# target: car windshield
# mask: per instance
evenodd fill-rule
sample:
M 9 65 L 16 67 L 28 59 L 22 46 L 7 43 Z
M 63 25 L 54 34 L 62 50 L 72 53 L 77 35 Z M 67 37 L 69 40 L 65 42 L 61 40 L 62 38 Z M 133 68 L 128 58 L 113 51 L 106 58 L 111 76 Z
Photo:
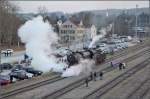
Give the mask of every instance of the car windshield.
M 25 74 L 27 73 L 23 70 L 18 70 L 20 71 L 15 71 L 16 73 L 21 74 Z
M 15 65 L 15 68 L 23 68 L 23 66 L 21 65 Z
M 31 71 L 35 69 L 31 68 L 27 68 L 27 70 L 30 70 Z

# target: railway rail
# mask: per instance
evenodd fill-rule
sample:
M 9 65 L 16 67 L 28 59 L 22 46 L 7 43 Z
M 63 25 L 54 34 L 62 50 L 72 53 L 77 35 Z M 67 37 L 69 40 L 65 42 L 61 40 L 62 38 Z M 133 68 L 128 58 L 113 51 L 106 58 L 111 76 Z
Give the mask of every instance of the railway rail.
M 135 89 L 134 91 L 130 93 L 127 97 L 127 99 L 143 99 L 144 96 L 148 94 L 147 93 L 150 89 L 150 77 L 147 78 L 147 79 L 140 84 L 141 85 L 136 88 Z
M 69 85 L 64 87 L 65 88 L 59 89 L 56 91 L 46 95 L 47 96 L 42 97 L 42 99 L 50 99 L 48 98 L 53 99 L 55 99 L 68 92 L 78 87 L 79 87 L 85 83 L 85 78 L 86 80 L 87 76 L 83 78 L 82 78 L 79 80 L 70 84 Z M 134 59 L 135 59 L 135 58 L 147 53 L 147 51 L 139 54 L 137 54 L 124 60 L 122 60 L 128 62 Z M 105 73 L 109 72 L 115 69 L 114 67 L 109 67 L 111 66 L 107 67 L 97 72 L 104 71 L 105 71 Z
M 47 84 L 53 83 L 53 82 L 59 81 L 59 80 L 66 79 L 59 76 L 56 76 L 52 78 L 41 82 L 39 82 L 40 83 L 32 84 L 33 85 L 26 86 L 9 92 L 1 94 L 0 99 L 4 99 L 4 98 L 10 97 L 20 93 L 28 91 L 28 90 L 32 90 L 32 89 L 40 87 L 40 86 L 47 85 Z M 71 90 L 81 85 L 84 83 L 84 80 L 83 80 L 84 78 L 81 79 L 73 83 L 72 83 L 69 85 L 68 86 L 70 86 L 69 88 L 66 87 L 63 88 L 64 91 L 61 90 L 61 89 L 60 90 L 57 90 L 61 92 L 61 94 L 60 93 L 59 94 L 57 92 L 55 92 L 55 95 L 54 95 L 54 93 L 53 94 L 54 96 L 56 95 L 56 96 L 58 96 L 66 92 L 68 92 L 69 90 Z M 108 72 L 112 69 L 110 67 L 108 67 L 104 69 L 102 69 Z M 123 54 L 121 54 L 121 55 L 119 54 L 119 56 L 118 55 L 113 57 L 119 57 L 119 56 L 122 56 Z M 137 57 L 137 55 L 134 56 L 131 56 L 134 57 L 134 58 Z M 142 54 L 138 54 L 138 55 L 142 55 L 143 53 Z M 43 97 L 43 98 L 46 98 L 46 97 Z M 128 58 L 129 61 L 130 59 Z M 136 49 L 137 51 L 138 49 Z M 56 95 L 56 93 L 58 94 Z M 79 82 L 81 82 L 79 83 Z M 68 89 L 70 89 L 68 90 Z M 143 46 L 142 46 L 143 47 Z M 139 47 L 138 48 L 139 48 Z M 135 49 L 134 49 L 135 50 Z M 125 53 L 124 53 L 125 54 Z M 130 57 L 131 58 L 131 57 Z M 65 90 L 64 89 L 65 89 Z M 61 90 L 61 91 L 60 90 Z
M 95 99 L 100 98 L 100 96 L 104 95 L 106 93 L 116 86 L 118 85 L 116 84 L 118 84 L 134 74 L 141 69 L 149 65 L 149 59 L 146 59 L 144 62 L 140 63 L 128 70 L 124 73 L 118 76 L 112 80 L 100 87 L 95 90 L 87 95 L 88 96 L 83 97 L 83 99 Z
M 54 76 L 53 78 L 40 82 L 38 82 L 38 83 L 27 86 L 14 90 L 3 94 L 1 94 L 0 99 L 3 99 L 17 94 L 20 93 L 27 91 L 32 89 L 37 88 L 44 85 L 55 82 L 59 80 L 65 79 L 62 77 L 58 76 Z

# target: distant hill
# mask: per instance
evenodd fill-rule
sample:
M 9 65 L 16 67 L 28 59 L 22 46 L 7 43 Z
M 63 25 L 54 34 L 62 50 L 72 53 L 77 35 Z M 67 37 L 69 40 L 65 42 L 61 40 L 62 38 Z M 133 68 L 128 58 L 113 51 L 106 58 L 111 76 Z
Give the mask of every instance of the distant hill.
M 81 18 L 82 20 L 84 24 L 84 25 L 89 24 L 94 24 L 98 27 L 104 26 L 105 25 L 109 23 L 107 23 L 105 17 L 106 19 L 106 12 L 108 12 L 108 15 L 112 17 L 115 17 L 123 13 L 123 12 L 129 15 L 136 15 L 136 9 L 134 8 L 132 9 L 111 9 L 99 10 L 87 11 L 83 11 L 75 13 L 70 14 L 61 12 L 60 11 L 58 12 L 48 12 L 47 15 L 49 18 L 51 23 L 52 22 L 54 24 L 56 24 L 56 21 L 59 19 L 67 19 L 71 17 L 72 16 L 74 16 L 74 21 L 80 22 Z M 25 20 L 29 20 L 36 16 L 38 14 L 28 13 L 26 14 L 17 14 L 18 16 L 19 17 Z M 138 7 L 137 12 L 138 15 L 144 12 L 145 13 L 149 13 L 149 8 L 139 8 Z M 84 21 L 85 16 L 89 15 L 88 14 L 91 14 L 91 16 L 90 15 L 87 17 L 92 17 L 91 18 L 91 20 L 89 20 L 90 18 L 87 20 L 86 18 Z M 110 22 L 108 21 L 112 19 L 110 19 L 108 20 L 107 21 Z M 88 20 L 90 22 L 87 22 Z
M 135 15 L 136 13 L 136 9 L 134 8 L 132 9 L 110 9 L 106 10 L 108 9 L 104 10 L 93 10 L 92 12 L 97 15 L 106 15 L 107 10 L 109 14 L 109 15 L 113 15 L 117 16 L 118 15 L 124 11 L 130 15 Z M 149 8 L 138 8 L 137 10 L 138 14 L 140 14 L 144 12 L 145 13 L 149 13 Z
M 136 10 L 135 8 L 132 9 L 110 9 L 106 10 L 108 9 L 104 10 L 98 10 L 86 11 L 82 11 L 83 13 L 86 12 L 91 12 L 96 15 L 99 15 L 106 16 L 106 12 L 108 11 L 108 13 L 110 16 L 115 15 L 113 16 L 118 16 L 120 14 L 124 11 L 128 14 L 131 15 L 135 15 L 136 13 L 135 14 Z M 50 18 L 53 14 L 54 15 L 60 18 L 62 16 L 66 16 L 67 17 L 72 15 L 70 14 L 65 14 L 62 12 L 48 12 L 48 14 L 47 14 Z M 18 16 L 24 18 L 26 20 L 33 18 L 35 15 L 38 15 L 33 13 L 22 14 L 24 13 L 21 13 L 17 14 Z M 138 8 L 137 12 L 139 13 L 137 14 L 140 14 L 144 12 L 145 13 L 149 13 L 149 8 Z M 79 12 L 77 13 L 73 13 L 76 14 L 81 13 Z

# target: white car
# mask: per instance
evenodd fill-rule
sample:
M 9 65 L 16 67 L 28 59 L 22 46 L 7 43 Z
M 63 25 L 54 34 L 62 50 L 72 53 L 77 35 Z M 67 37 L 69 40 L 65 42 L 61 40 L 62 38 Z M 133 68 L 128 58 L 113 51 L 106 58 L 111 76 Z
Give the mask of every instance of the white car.
M 14 52 L 13 49 L 6 49 L 8 53 L 13 53 Z
M 1 50 L 1 54 L 13 54 L 14 50 L 13 52 L 13 49 L 7 49 L 5 50 Z
M 99 49 L 103 50 L 101 51 L 105 53 L 109 53 L 113 52 L 113 49 L 106 44 L 104 43 L 98 43 L 97 45 L 99 48 Z
M 26 75 L 29 77 L 27 78 L 32 78 L 34 75 L 31 73 L 26 72 Z

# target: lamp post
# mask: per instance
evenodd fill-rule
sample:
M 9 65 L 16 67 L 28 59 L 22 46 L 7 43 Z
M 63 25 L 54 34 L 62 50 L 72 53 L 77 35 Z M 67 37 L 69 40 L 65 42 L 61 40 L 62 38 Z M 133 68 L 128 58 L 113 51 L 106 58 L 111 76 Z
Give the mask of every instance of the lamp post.
M 0 48 L 0 65 L 1 63 L 1 46 Z
M 148 41 L 149 39 L 149 45 L 148 43 L 149 47 L 149 62 L 150 60 L 150 0 L 149 1 L 149 32 L 148 39 L 149 37 Z M 149 67 L 149 76 L 150 74 L 150 65 Z
M 138 5 L 136 5 L 136 26 L 135 24 L 136 30 L 136 35 L 135 33 L 136 40 L 138 37 L 138 22 L 137 24 L 138 20 L 138 16 L 137 11 Z

